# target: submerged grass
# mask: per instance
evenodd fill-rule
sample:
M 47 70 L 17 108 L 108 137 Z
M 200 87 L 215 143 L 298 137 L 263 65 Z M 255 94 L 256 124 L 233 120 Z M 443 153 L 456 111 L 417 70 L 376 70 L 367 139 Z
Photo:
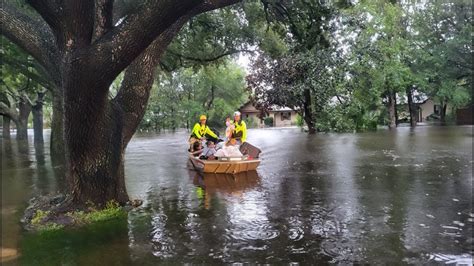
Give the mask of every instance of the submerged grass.
M 125 216 L 126 212 L 116 201 L 108 201 L 104 209 L 98 209 L 90 205 L 86 211 L 81 210 L 68 212 L 64 214 L 55 214 L 50 211 L 37 210 L 31 220 L 31 225 L 35 231 L 42 233 L 43 232 L 58 230 L 67 227 L 82 226 L 105 221 L 119 218 Z
M 121 206 L 117 202 L 113 201 L 108 201 L 104 209 L 93 209 L 87 212 L 81 211 L 70 212 L 65 214 L 75 220 L 73 221 L 78 224 L 87 224 L 97 222 L 104 221 L 120 217 L 125 212 Z

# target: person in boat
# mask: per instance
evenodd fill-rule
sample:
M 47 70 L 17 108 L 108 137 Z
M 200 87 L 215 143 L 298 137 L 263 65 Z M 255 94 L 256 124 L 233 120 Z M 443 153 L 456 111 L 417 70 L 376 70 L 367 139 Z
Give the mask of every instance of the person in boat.
M 202 159 L 209 159 L 207 158 L 213 159 L 214 155 L 215 154 L 217 150 L 216 151 L 216 146 L 213 141 L 208 141 L 205 148 L 203 149 L 201 154 L 199 158 Z
M 231 122 L 230 116 L 227 116 L 226 121 L 226 132 L 225 130 L 226 141 L 232 138 L 232 132 L 233 132 L 235 128 L 232 121 Z
M 201 115 L 200 118 L 200 122 L 196 123 L 193 128 L 189 141 L 190 145 L 190 149 L 192 149 L 192 146 L 196 141 L 209 140 L 213 141 L 215 144 L 218 140 L 218 136 L 206 125 L 207 118 L 205 115 Z
M 235 139 L 239 145 L 245 143 L 245 142 L 247 138 L 247 127 L 245 122 L 241 120 L 241 114 L 239 111 L 235 111 L 237 112 L 234 112 L 234 117 L 233 126 L 234 126 L 231 137 Z
M 191 152 L 193 156 L 200 156 L 202 153 L 203 149 L 201 141 L 195 141 L 192 145 L 192 147 L 190 151 Z
M 237 140 L 234 138 L 232 138 L 228 140 L 222 149 L 217 150 L 216 154 L 215 152 L 214 155 L 216 157 L 239 157 L 243 156 L 239 149 L 239 147 L 237 144 Z

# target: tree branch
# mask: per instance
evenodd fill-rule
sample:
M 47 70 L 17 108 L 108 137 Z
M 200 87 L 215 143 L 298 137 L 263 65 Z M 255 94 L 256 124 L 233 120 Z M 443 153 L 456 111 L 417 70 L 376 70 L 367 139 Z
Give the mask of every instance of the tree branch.
M 14 122 L 18 121 L 18 115 L 14 110 L 7 106 L 4 102 L 0 102 L 0 115 L 6 116 L 13 120 Z
M 113 25 L 113 10 L 114 0 L 95 0 L 95 20 L 93 42 L 101 37 L 107 32 L 112 29 Z
M 192 9 L 182 16 L 155 39 L 149 47 L 138 57 L 134 61 L 127 69 L 119 91 L 117 95 L 112 101 L 113 104 L 117 104 L 121 107 L 120 110 L 124 112 L 124 128 L 123 132 L 124 146 L 126 146 L 136 130 L 144 115 L 149 96 L 150 91 L 154 81 L 155 75 L 155 69 L 160 62 L 161 57 L 167 47 L 185 23 L 193 16 L 219 7 L 213 4 L 206 3 Z M 223 3 L 229 3 L 233 1 L 220 1 Z
M 61 27 L 61 23 L 59 18 L 60 16 L 60 7 L 56 1 L 46 0 L 27 0 L 27 3 L 37 11 L 43 19 L 50 27 L 53 31 L 60 28 Z
M 145 4 L 137 11 L 127 16 L 124 21 L 104 35 L 92 46 L 89 54 L 94 55 L 96 60 L 100 62 L 98 65 L 101 69 L 97 71 L 102 73 L 102 77 L 110 79 L 110 82 L 136 58 L 162 33 L 169 28 L 182 17 L 192 13 L 192 16 L 211 10 L 219 8 L 236 3 L 242 0 L 202 0 L 198 1 L 194 0 L 164 0 L 162 1 L 150 1 Z M 190 18 L 189 16 L 186 21 Z
M 73 47 L 82 47 L 90 45 L 94 26 L 94 0 L 83 0 L 79 1 L 75 0 L 64 0 L 60 1 L 54 0 L 27 0 L 28 3 L 37 11 L 50 27 L 56 39 L 56 42 L 60 51 L 64 51 L 67 49 L 73 49 Z
M 5 36 L 35 58 L 45 68 L 57 73 L 58 71 L 57 64 L 53 63 L 57 55 L 55 50 L 54 35 L 46 24 L 38 20 L 35 20 L 4 0 L 0 6 L 0 28 L 1 34 Z

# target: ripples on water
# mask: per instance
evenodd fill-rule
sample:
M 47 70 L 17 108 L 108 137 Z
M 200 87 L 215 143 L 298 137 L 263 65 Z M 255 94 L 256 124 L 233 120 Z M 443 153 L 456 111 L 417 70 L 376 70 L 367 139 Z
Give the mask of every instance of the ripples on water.
M 186 149 L 186 133 L 136 136 L 129 145 L 126 156 L 127 187 L 130 197 L 144 199 L 144 205 L 128 214 L 127 232 L 116 236 L 128 251 L 120 255 L 105 244 L 100 256 L 104 262 L 109 257 L 118 257 L 137 265 L 163 263 L 283 263 L 299 262 L 303 264 L 367 262 L 373 264 L 472 262 L 473 245 L 472 230 L 474 215 L 472 211 L 472 127 L 441 128 L 420 127 L 415 130 L 400 128 L 393 132 L 383 131 L 375 133 L 351 134 L 321 134 L 311 137 L 295 129 L 269 130 L 249 130 L 249 141 L 263 149 L 262 162 L 257 172 L 243 173 L 235 176 L 221 175 L 199 175 L 188 168 Z M 54 190 L 54 184 L 48 186 L 33 182 L 32 188 L 39 186 Z M 94 256 L 84 250 L 77 256 Z

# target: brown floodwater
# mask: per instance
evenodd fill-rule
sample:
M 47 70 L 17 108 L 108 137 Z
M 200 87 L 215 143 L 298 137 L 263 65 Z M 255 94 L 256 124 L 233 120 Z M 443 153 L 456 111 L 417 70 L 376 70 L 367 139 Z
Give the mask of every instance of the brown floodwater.
M 235 175 L 200 175 L 189 169 L 186 150 L 187 133 L 141 134 L 134 137 L 126 153 L 126 183 L 130 198 L 144 200 L 143 206 L 130 212 L 127 217 L 85 228 L 40 235 L 31 235 L 21 230 L 19 220 L 31 196 L 62 191 L 64 169 L 52 166 L 48 148 L 35 150 L 31 140 L 29 146 L 19 146 L 14 140 L 2 142 L 2 202 L 2 248 L 8 256 L 2 257 L 2 263 L 9 265 L 143 265 L 196 263 L 201 264 L 254 263 L 286 264 L 347 263 L 392 264 L 449 263 L 472 265 L 474 212 L 472 208 L 473 127 L 439 127 L 421 126 L 413 130 L 404 126 L 394 131 L 352 134 L 320 134 L 309 136 L 298 129 L 269 129 L 249 130 L 248 141 L 262 149 L 262 162 L 257 171 Z

